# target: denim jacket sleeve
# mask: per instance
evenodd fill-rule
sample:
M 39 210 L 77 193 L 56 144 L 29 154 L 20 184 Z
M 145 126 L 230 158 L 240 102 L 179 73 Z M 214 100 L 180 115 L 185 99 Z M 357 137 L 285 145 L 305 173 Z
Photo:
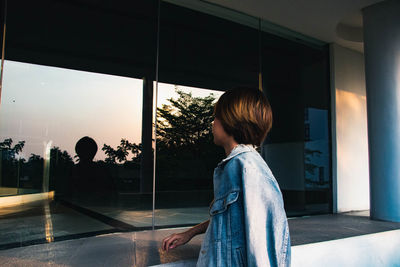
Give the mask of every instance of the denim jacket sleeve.
M 247 259 L 247 266 L 290 266 L 290 241 L 289 230 L 286 215 L 284 210 L 281 192 L 277 183 L 267 165 L 262 170 L 257 166 L 248 165 L 243 168 L 242 184 L 243 182 L 243 198 L 246 235 Z

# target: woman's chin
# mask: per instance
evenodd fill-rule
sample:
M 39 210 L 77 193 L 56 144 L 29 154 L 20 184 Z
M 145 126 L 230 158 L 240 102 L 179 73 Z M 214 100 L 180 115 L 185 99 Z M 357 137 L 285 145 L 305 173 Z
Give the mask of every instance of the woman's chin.
M 213 141 L 215 145 L 219 146 L 220 145 L 218 141 L 218 139 L 217 141 L 214 137 Z

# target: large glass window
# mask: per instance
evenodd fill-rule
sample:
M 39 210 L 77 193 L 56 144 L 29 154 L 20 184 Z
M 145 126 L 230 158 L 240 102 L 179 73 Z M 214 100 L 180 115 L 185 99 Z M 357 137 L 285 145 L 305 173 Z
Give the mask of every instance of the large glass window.
M 162 1 L 160 13 L 159 74 L 158 93 L 160 97 L 158 107 L 157 163 L 156 172 L 156 212 L 155 222 L 157 226 L 168 226 L 199 223 L 209 218 L 209 206 L 213 198 L 213 172 L 218 163 L 225 157 L 223 149 L 214 144 L 211 129 L 211 123 L 213 119 L 213 105 L 224 90 L 237 86 L 243 86 L 258 87 L 258 72 L 259 68 L 258 45 L 258 30 L 254 29 L 194 10 L 171 4 Z M 169 96 L 166 101 L 163 95 Z
M 270 100 L 274 116 L 274 121 L 271 133 L 263 145 L 263 155 L 277 179 L 283 192 L 286 210 L 289 216 L 294 216 L 319 213 L 326 213 L 331 211 L 331 195 L 329 117 L 329 72 L 327 47 L 313 47 L 304 44 L 292 42 L 270 34 L 264 33 L 262 39 L 263 79 L 264 90 Z
M 114 205 L 123 202 L 126 194 L 139 192 L 140 170 L 140 151 L 138 145 L 141 141 L 142 99 L 142 80 L 136 79 L 50 67 L 11 61 L 6 61 L 4 65 L 4 74 L 2 98 L 2 104 L 0 108 L 0 134 L 2 155 L 1 166 L 1 186 L 3 194 L 22 194 L 54 191 L 56 199 L 71 208 L 81 207 L 102 214 L 112 213 Z M 131 201 L 130 208 L 134 208 L 138 205 Z M 77 232 L 82 231 L 78 225 Z M 68 212 L 65 216 L 71 216 Z
M 0 248 L 31 244 L 117 231 L 136 230 L 196 224 L 208 218 L 208 207 L 213 198 L 213 169 L 225 157 L 223 149 L 214 145 L 211 130 L 213 105 L 225 90 L 236 87 L 261 88 L 271 102 L 274 118 L 272 132 L 259 150 L 274 173 L 283 193 L 286 210 L 289 216 L 330 212 L 332 203 L 330 135 L 329 126 L 330 120 L 328 62 L 327 46 L 285 37 L 287 30 L 278 35 L 269 33 L 267 22 L 202 1 L 118 1 L 114 3 L 90 1 L 40 1 L 16 0 L 7 2 L 7 33 L 3 50 L 4 63 L 0 111 L 0 198 L 19 195 L 54 192 L 55 200 L 2 208 L 0 214 L 0 224 L 6 225 L 0 236 Z M 40 216 L 46 217 L 45 226 Z
M 216 101 L 223 92 L 220 91 L 159 83 L 158 87 L 157 116 L 156 183 L 156 225 L 172 226 L 186 224 L 195 224 L 208 219 L 208 207 L 213 198 L 213 185 L 212 180 L 214 167 L 224 156 L 224 150 L 214 145 L 211 128 L 213 119 L 213 108 Z
M 151 213 L 151 196 L 141 193 L 142 171 L 142 140 L 143 100 L 145 81 L 155 80 L 157 36 L 157 1 L 136 1 L 113 3 L 42 1 L 35 3 L 25 0 L 7 1 L 7 9 L 2 9 L 2 23 L 7 14 L 7 32 L 2 52 L 5 59 L 0 110 L 0 139 L 1 157 L 0 194 L 10 196 L 19 201 L 16 195 L 31 193 L 54 192 L 55 200 L 30 202 L 21 206 L 2 206 L 0 215 L 2 227 L 0 238 L 0 248 L 5 248 L 117 231 L 151 227 L 151 221 L 143 221 L 146 211 Z M 38 194 L 31 194 L 30 200 L 39 199 Z

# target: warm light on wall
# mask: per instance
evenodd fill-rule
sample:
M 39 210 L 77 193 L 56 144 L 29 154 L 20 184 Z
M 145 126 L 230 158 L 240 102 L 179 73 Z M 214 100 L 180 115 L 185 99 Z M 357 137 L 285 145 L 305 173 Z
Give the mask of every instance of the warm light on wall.
M 349 209 L 356 210 L 361 210 L 368 209 L 365 203 L 369 203 L 369 176 L 367 130 L 366 105 L 366 96 L 339 89 L 336 89 L 336 120 L 338 177 L 346 177 L 346 179 L 339 179 L 337 185 L 338 189 L 338 211 L 341 212 Z

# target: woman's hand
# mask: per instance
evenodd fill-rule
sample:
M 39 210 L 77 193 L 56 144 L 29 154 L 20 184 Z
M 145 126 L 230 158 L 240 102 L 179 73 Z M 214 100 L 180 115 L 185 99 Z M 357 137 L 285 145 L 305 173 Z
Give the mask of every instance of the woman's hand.
M 209 224 L 209 220 L 206 221 L 201 223 L 195 226 L 184 232 L 180 233 L 173 234 L 165 238 L 164 239 L 162 243 L 162 250 L 167 251 L 168 253 L 169 250 L 185 244 L 189 241 L 195 236 L 199 234 L 205 233 Z
M 168 252 L 170 250 L 168 249 L 173 249 L 177 247 L 185 244 L 192 239 L 193 235 L 188 231 L 185 232 L 173 234 L 165 238 L 164 239 L 162 243 L 162 248 L 163 250 Z

